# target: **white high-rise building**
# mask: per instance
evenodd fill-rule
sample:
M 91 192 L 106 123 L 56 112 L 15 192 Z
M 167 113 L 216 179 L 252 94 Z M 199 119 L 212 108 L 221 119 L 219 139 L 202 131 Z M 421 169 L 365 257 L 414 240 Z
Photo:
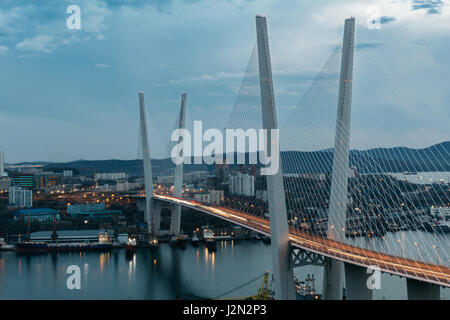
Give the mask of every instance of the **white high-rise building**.
M 4 177 L 7 176 L 7 175 L 4 170 L 4 152 L 2 151 L 0 151 L 0 177 Z
M 101 180 L 112 180 L 127 179 L 129 175 L 124 172 L 118 172 L 116 173 L 96 173 L 95 175 L 95 179 L 96 181 Z
M 66 177 L 72 177 L 73 175 L 73 171 L 71 170 L 63 170 L 63 176 Z
M 230 176 L 230 192 L 233 193 L 240 195 L 250 196 L 254 196 L 255 192 L 254 191 L 254 183 L 255 185 L 254 176 L 252 176 L 252 175 L 239 173 L 239 174 Z
M 18 207 L 22 207 L 31 208 L 33 204 L 32 191 L 33 190 L 24 189 L 15 186 L 9 188 L 9 205 Z
M 224 199 L 224 191 L 222 190 L 211 190 L 209 191 L 210 199 L 210 204 L 219 205 Z

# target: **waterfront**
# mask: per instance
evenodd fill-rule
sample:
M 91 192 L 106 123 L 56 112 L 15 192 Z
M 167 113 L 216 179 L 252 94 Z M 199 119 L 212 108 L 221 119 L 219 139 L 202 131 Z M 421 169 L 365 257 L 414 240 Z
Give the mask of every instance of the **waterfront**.
M 271 247 L 260 242 L 244 241 L 223 241 L 218 243 L 216 252 L 211 253 L 201 244 L 197 249 L 188 244 L 186 249 L 175 249 L 166 244 L 162 244 L 157 252 L 152 252 L 146 249 L 139 249 L 131 259 L 126 259 L 125 250 L 115 249 L 107 253 L 70 253 L 27 255 L 19 255 L 14 252 L 0 252 L 0 299 L 169 299 L 198 297 L 215 298 L 271 269 Z M 374 290 L 374 299 L 406 299 L 406 280 L 395 276 L 383 274 L 381 278 L 381 290 Z M 66 271 L 69 265 L 78 265 L 81 270 L 81 290 L 67 290 L 66 281 L 69 276 Z M 304 280 L 308 273 L 315 275 L 317 288 L 321 293 L 322 285 L 322 267 L 310 266 L 295 269 L 297 279 Z M 237 297 L 255 294 L 262 280 L 260 279 L 224 297 Z M 441 299 L 450 299 L 450 289 L 441 289 Z

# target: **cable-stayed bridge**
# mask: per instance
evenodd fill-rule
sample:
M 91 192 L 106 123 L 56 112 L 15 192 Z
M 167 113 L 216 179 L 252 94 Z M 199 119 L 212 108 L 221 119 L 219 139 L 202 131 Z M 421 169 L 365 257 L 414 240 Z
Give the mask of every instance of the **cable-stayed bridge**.
M 439 171 L 438 161 L 448 167 L 450 163 L 448 150 L 437 146 L 433 153 L 416 152 L 412 149 L 396 148 L 394 157 L 383 148 L 375 148 L 366 152 L 350 151 L 353 88 L 355 51 L 355 18 L 345 20 L 343 40 L 335 49 L 284 125 L 278 126 L 268 32 L 265 16 L 256 16 L 257 40 L 226 129 L 241 129 L 249 143 L 252 137 L 247 129 L 266 129 L 259 145 L 279 163 L 278 170 L 266 175 L 260 173 L 267 167 L 247 163 L 257 150 L 242 154 L 245 163 L 237 171 L 230 166 L 240 156 L 234 154 L 224 162 L 216 162 L 216 175 L 200 188 L 208 197 L 198 197 L 183 186 L 183 171 L 188 164 L 180 163 L 174 165 L 173 185 L 155 189 L 153 181 L 143 93 L 138 93 L 141 118 L 141 135 L 146 191 L 145 215 L 149 234 L 158 235 L 162 207 L 170 205 L 172 210 L 170 233 L 180 234 L 181 207 L 187 207 L 228 221 L 271 237 L 275 295 L 279 299 L 294 299 L 293 267 L 309 264 L 324 265 L 324 282 L 323 295 L 325 299 L 342 299 L 344 280 L 348 299 L 372 299 L 372 291 L 368 283 L 369 270 L 378 270 L 407 278 L 408 298 L 439 299 L 440 286 L 450 287 L 449 248 L 445 208 L 450 206 L 449 187 L 445 182 L 418 184 L 395 178 L 391 173 L 398 172 L 398 168 L 425 167 L 430 171 Z M 401 133 L 399 128 L 408 128 L 408 120 L 392 123 L 380 122 L 375 117 L 366 128 L 374 143 L 382 143 Z M 186 129 L 186 94 L 182 93 L 180 112 L 174 129 Z M 186 136 L 179 135 L 175 151 L 186 161 Z M 366 51 L 358 49 L 375 76 L 382 74 Z M 279 145 L 272 143 L 272 138 L 280 127 Z M 444 216 L 429 211 L 443 207 Z M 382 109 L 364 102 L 377 112 Z M 223 158 L 224 150 L 213 150 Z

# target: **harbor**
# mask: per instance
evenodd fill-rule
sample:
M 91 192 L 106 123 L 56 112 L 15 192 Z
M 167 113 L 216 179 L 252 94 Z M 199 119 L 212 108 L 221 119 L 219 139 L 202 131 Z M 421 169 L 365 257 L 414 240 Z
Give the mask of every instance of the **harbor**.
M 188 243 L 185 249 L 174 248 L 167 242 L 160 243 L 158 250 L 153 251 L 146 248 L 137 248 L 133 254 L 127 254 L 125 248 L 115 248 L 106 252 L 67 252 L 18 255 L 14 252 L 0 252 L 0 299 L 161 299 L 188 299 L 194 297 L 213 299 L 259 276 L 267 270 L 272 270 L 270 253 L 272 249 L 261 241 L 217 241 L 217 251 L 210 252 L 201 241 L 197 248 Z M 374 290 L 374 299 L 406 299 L 406 279 L 383 274 L 381 274 L 381 290 Z M 305 281 L 309 275 L 315 277 L 315 290 L 321 294 L 323 282 L 323 268 L 316 266 L 306 266 L 294 269 L 294 274 L 299 281 Z M 70 265 L 79 266 L 81 271 L 81 290 L 68 290 L 66 284 L 68 275 L 66 271 Z M 259 279 L 223 297 L 230 298 L 256 295 L 263 279 Z M 449 289 L 441 289 L 441 299 L 450 299 Z

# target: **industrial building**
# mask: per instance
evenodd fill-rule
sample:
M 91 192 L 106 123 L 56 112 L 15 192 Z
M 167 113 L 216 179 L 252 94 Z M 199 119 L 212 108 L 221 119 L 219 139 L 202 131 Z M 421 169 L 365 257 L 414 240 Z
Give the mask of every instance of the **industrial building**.
M 23 188 L 27 188 L 32 189 L 34 186 L 34 175 L 32 174 L 14 174 L 11 178 L 11 185 Z
M 80 216 L 93 219 L 108 218 L 114 218 L 117 216 L 122 214 L 122 210 L 106 210 L 106 206 L 104 202 L 99 203 L 81 204 L 72 204 L 67 206 L 67 214 L 73 216 Z
M 35 221 L 44 222 L 53 221 L 55 218 L 58 222 L 60 219 L 60 214 L 58 210 L 51 209 L 47 208 L 37 208 L 33 209 L 24 209 L 18 210 L 14 212 L 14 220 L 22 220 L 27 223 L 29 221 Z

